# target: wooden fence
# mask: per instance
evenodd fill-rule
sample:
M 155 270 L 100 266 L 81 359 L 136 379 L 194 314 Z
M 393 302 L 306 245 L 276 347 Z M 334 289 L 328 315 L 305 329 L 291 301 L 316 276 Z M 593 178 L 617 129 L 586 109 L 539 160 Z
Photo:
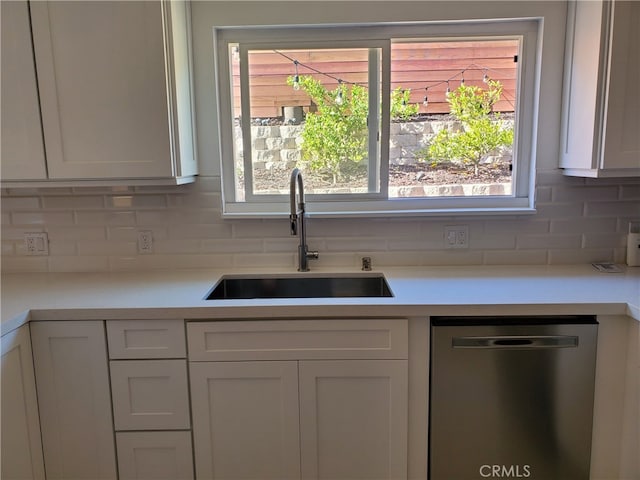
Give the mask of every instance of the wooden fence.
M 467 41 L 423 43 L 394 43 L 392 47 L 391 74 L 391 90 L 400 87 L 411 91 L 410 102 L 420 104 L 420 113 L 447 113 L 449 108 L 446 98 L 447 87 L 453 90 L 459 86 L 463 78 L 467 85 L 476 85 L 486 89 L 483 79 L 488 78 L 502 82 L 504 95 L 494 107 L 495 111 L 510 112 L 514 111 L 516 92 L 518 41 L 514 40 L 492 40 L 488 41 Z M 312 107 L 310 99 L 303 90 L 296 91 L 287 82 L 287 78 L 295 75 L 296 67 L 293 60 L 299 61 L 297 69 L 299 75 L 310 75 L 320 80 L 325 87 L 333 91 L 338 85 L 338 80 L 367 85 L 368 49 L 329 49 L 300 50 L 288 49 L 279 51 L 251 51 L 249 63 L 251 104 L 251 117 L 278 117 L 282 115 L 282 107 L 301 106 L 306 110 Z M 235 115 L 240 115 L 239 63 L 233 61 L 233 83 Z M 425 94 L 428 98 L 428 106 L 423 105 Z

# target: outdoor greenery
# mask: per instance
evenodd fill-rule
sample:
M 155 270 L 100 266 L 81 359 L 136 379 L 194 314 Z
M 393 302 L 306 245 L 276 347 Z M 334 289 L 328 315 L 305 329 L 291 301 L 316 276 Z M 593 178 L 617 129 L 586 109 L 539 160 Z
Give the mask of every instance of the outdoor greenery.
M 298 76 L 299 87 L 306 92 L 317 107 L 317 112 L 306 114 L 302 140 L 302 159 L 311 170 L 331 175 L 334 184 L 340 179 L 365 172 L 368 149 L 367 141 L 368 137 L 367 121 L 368 113 L 368 90 L 361 85 L 340 83 L 335 90 L 330 91 L 318 80 L 310 76 Z M 399 87 L 391 93 L 391 110 L 392 118 L 406 120 L 417 114 L 419 106 L 409 102 L 410 91 Z M 293 85 L 295 77 L 289 77 L 287 81 L 289 85 Z
M 368 149 L 368 90 L 362 85 L 340 83 L 336 89 L 330 91 L 318 80 L 311 76 L 300 76 L 298 80 L 300 88 L 306 92 L 317 107 L 317 111 L 306 115 L 302 138 L 302 159 L 310 170 L 331 176 L 333 183 L 365 172 Z M 438 132 L 427 147 L 417 152 L 419 159 L 435 165 L 453 161 L 472 166 L 477 176 L 480 163 L 499 148 L 512 146 L 514 136 L 513 127 L 501 121 L 499 114 L 492 112 L 494 104 L 501 98 L 503 88 L 500 82 L 490 80 L 486 90 L 476 86 L 461 85 L 447 96 L 451 115 L 462 125 L 458 131 L 444 129 Z M 418 113 L 418 105 L 409 101 L 410 90 L 398 87 L 391 94 L 391 119 L 408 121 Z M 294 78 L 288 77 L 288 84 L 293 86 Z
M 457 161 L 473 166 L 475 175 L 477 175 L 480 163 L 489 155 L 501 147 L 512 146 L 514 137 L 513 127 L 505 125 L 500 119 L 499 113 L 492 113 L 493 105 L 500 99 L 502 92 L 502 86 L 499 82 L 489 80 L 488 89 L 484 90 L 476 86 L 467 86 L 463 84 L 449 94 L 447 100 L 450 106 L 451 115 L 462 123 L 461 131 L 442 130 L 432 139 L 429 146 L 418 152 L 422 159 L 430 162 L 435 165 L 446 162 Z

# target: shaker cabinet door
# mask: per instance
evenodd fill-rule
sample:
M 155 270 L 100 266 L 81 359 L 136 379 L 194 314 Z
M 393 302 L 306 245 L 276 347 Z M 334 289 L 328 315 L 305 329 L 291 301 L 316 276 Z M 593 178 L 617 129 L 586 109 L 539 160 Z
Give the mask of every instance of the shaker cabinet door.
M 50 179 L 103 179 L 169 177 L 173 176 L 169 127 L 167 80 L 165 65 L 162 4 L 158 1 L 53 2 L 31 2 L 34 47 L 37 66 L 44 133 Z
M 3 440 L 0 445 L 1 455 L 1 472 L 0 477 L 4 480 L 19 480 L 26 479 L 41 480 L 45 478 L 40 430 L 30 337 L 28 324 L 3 336 L 1 340 L 1 398 L 0 402 L 1 412 L 1 436 Z
M 31 38 L 28 1 L 0 1 L 1 15 L 1 82 L 1 154 L 1 179 L 6 180 L 38 180 L 47 178 L 36 77 Z
M 104 323 L 100 321 L 58 321 L 52 322 L 31 322 L 31 327 L 36 380 L 39 404 L 46 474 L 47 480 L 111 480 L 117 478 L 116 469 L 114 439 Z

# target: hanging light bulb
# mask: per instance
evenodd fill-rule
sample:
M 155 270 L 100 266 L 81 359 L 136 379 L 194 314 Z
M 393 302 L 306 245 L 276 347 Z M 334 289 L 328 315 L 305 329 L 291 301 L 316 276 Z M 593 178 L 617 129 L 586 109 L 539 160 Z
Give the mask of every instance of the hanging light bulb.
M 449 97 L 451 93 L 451 91 L 449 81 L 445 82 L 447 83 L 446 94 L 445 92 L 446 97 Z
M 427 95 L 424 96 L 423 105 L 424 107 L 428 107 L 428 99 Z
M 489 82 L 489 77 L 487 72 L 486 69 L 483 75 L 483 79 L 482 80 L 485 84 Z
M 337 94 L 335 98 L 335 102 L 337 105 L 341 105 L 343 103 L 342 84 L 342 80 L 338 80 L 338 83 Z
M 294 60 L 295 72 L 295 74 L 293 82 L 293 89 L 297 91 L 300 89 L 300 85 L 299 80 L 300 80 L 298 72 L 298 61 L 296 60 Z
M 461 86 L 465 85 L 464 72 L 464 70 L 461 75 L 462 75 L 461 78 L 461 83 L 460 81 Z
M 407 103 L 406 96 L 408 92 L 407 90 L 403 90 L 403 95 L 401 104 L 403 105 L 401 106 L 407 106 Z

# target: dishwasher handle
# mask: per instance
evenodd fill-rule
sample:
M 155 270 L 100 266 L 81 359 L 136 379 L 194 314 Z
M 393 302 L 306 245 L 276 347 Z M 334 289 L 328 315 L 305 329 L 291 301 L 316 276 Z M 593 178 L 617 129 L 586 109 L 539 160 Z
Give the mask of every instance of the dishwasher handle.
M 532 336 L 527 335 L 523 336 L 475 336 L 453 337 L 452 342 L 452 348 L 495 349 L 537 349 L 560 348 L 573 348 L 578 347 L 578 336 Z

